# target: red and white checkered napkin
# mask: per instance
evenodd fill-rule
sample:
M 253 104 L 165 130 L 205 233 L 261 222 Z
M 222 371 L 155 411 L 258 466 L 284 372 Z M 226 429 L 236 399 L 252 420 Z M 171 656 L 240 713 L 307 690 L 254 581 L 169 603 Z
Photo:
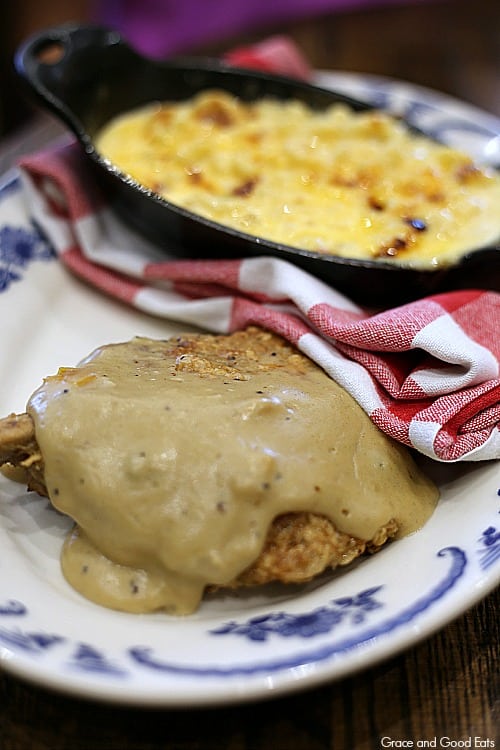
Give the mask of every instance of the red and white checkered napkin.
M 21 166 L 27 209 L 51 241 L 59 257 L 70 270 L 105 293 L 153 315 L 197 325 L 214 332 L 229 332 L 254 323 L 283 335 L 326 370 L 339 383 L 346 388 L 382 430 L 397 440 L 441 461 L 500 459 L 500 294 L 472 289 L 442 294 L 373 315 L 364 311 L 333 289 L 292 264 L 272 257 L 226 260 L 179 260 L 151 245 L 122 224 L 108 206 L 90 176 L 86 160 L 75 142 L 24 159 Z

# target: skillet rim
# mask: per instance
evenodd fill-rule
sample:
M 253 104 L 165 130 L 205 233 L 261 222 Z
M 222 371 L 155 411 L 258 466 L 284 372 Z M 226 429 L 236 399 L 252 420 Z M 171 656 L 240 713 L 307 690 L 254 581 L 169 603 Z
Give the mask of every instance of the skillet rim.
M 312 83 L 271 72 L 237 67 L 217 58 L 182 55 L 166 60 L 159 60 L 145 56 L 133 49 L 119 32 L 99 25 L 69 23 L 39 31 L 29 37 L 19 46 L 14 59 L 17 73 L 46 109 L 51 110 L 69 129 L 83 148 L 87 157 L 109 181 L 100 181 L 100 185 L 112 200 L 114 190 L 107 190 L 111 180 L 179 220 L 189 222 L 247 248 L 250 254 L 269 255 L 293 262 L 298 260 L 300 265 L 324 281 L 335 284 L 335 279 L 327 273 L 326 277 L 310 264 L 328 269 L 338 268 L 344 273 L 352 270 L 354 277 L 357 271 L 373 274 L 374 278 L 384 275 L 394 284 L 409 278 L 420 295 L 447 290 L 447 277 L 458 277 L 483 261 L 487 265 L 489 258 L 498 264 L 500 260 L 500 241 L 491 245 L 474 247 L 463 253 L 457 261 L 426 268 L 382 259 L 349 258 L 296 247 L 250 234 L 207 218 L 168 200 L 140 183 L 103 156 L 96 147 L 94 137 L 79 115 L 49 89 L 39 75 L 46 65 L 35 57 L 44 46 L 52 44 L 66 44 L 61 59 L 55 63 L 55 69 L 63 69 L 74 54 L 89 54 L 90 46 L 78 46 L 78 38 L 89 34 L 100 36 L 106 50 L 120 49 L 132 60 L 157 72 L 183 72 L 191 75 L 212 74 L 269 85 L 276 85 L 288 90 L 286 98 L 292 98 L 297 91 L 325 98 L 330 103 L 344 103 L 357 111 L 372 111 L 380 108 L 346 94 Z M 118 203 L 112 202 L 120 215 L 130 226 L 158 245 L 158 240 L 148 234 L 146 229 L 121 212 Z M 412 132 L 421 133 L 432 140 L 432 136 L 417 128 L 404 118 L 400 118 Z M 185 255 L 189 247 L 180 248 L 176 243 L 178 255 Z M 491 289 L 500 291 L 500 279 Z M 197 90 L 207 89 L 209 85 L 205 84 Z M 452 289 L 458 280 L 452 278 Z M 54 63 L 48 66 L 54 72 Z M 126 112 L 126 107 L 117 111 Z M 156 100 L 149 98 L 143 102 Z M 181 98 L 188 99 L 191 94 Z

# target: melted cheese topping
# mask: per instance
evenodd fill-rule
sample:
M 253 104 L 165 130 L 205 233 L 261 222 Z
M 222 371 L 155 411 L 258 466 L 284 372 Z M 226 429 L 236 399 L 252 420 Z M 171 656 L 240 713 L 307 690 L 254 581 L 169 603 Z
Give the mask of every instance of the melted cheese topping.
M 393 518 L 404 535 L 420 527 L 433 511 L 437 497 L 436 487 L 419 472 L 407 452 L 384 436 L 349 395 L 312 362 L 264 332 L 251 350 L 246 339 L 233 334 L 227 351 L 194 353 L 189 338 L 160 342 L 141 338 L 100 348 L 77 368 L 63 368 L 56 376 L 48 377 L 27 403 L 44 460 L 47 490 L 53 505 L 74 519 L 78 525 L 65 544 L 62 559 L 63 571 L 70 583 L 87 598 L 109 607 L 136 612 L 160 609 L 183 614 L 195 610 L 207 584 L 227 585 L 259 556 L 271 521 L 281 513 L 305 510 L 328 516 L 338 529 L 367 541 Z
M 493 243 L 500 239 L 500 177 L 496 173 L 478 169 L 467 155 L 410 132 L 401 121 L 379 111 L 357 113 L 337 104 L 324 111 L 314 111 L 299 102 L 265 99 L 247 104 L 221 91 L 209 91 L 185 102 L 152 104 L 114 119 L 99 133 L 95 144 L 102 155 L 138 182 L 176 205 L 243 232 L 294 247 L 351 258 L 380 259 L 423 268 L 451 264 L 466 251 Z

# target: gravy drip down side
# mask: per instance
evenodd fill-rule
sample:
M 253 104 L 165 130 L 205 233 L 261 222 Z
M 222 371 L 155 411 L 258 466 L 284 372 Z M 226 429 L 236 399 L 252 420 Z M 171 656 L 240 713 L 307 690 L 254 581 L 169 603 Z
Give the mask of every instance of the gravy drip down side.
M 266 332 L 251 329 L 228 336 L 191 335 L 166 341 L 137 338 L 127 343 L 107 345 L 95 351 L 76 368 L 62 368 L 57 375 L 48 377 L 27 403 L 45 463 L 45 481 L 52 504 L 77 522 L 65 544 L 61 560 L 66 579 L 87 598 L 109 607 L 138 613 L 160 609 L 183 615 L 196 609 L 207 585 L 225 586 L 257 560 L 272 520 L 284 513 L 305 511 L 328 517 L 339 530 L 367 540 L 394 518 L 402 535 L 418 529 L 432 513 L 437 499 L 436 487 L 422 475 L 405 449 L 389 440 L 372 423 L 357 403 L 317 366 L 279 338 Z

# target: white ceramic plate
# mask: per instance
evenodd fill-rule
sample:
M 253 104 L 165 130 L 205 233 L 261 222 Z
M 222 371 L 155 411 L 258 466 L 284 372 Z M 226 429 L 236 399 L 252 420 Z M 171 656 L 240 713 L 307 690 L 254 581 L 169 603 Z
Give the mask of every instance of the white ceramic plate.
M 423 530 L 340 573 L 326 576 L 311 586 L 212 597 L 193 616 L 177 619 L 161 614 L 138 616 L 105 610 L 83 599 L 67 585 L 59 570 L 59 550 L 69 522 L 39 497 L 2 477 L 0 484 L 0 664 L 7 671 L 45 686 L 87 697 L 136 705 L 189 706 L 223 704 L 278 695 L 349 675 L 409 647 L 451 621 L 491 591 L 500 581 L 499 462 L 478 465 L 432 466 L 443 493 L 438 508 Z M 2 324 L 0 415 L 24 410 L 27 398 L 45 375 L 55 372 L 60 365 L 73 365 L 97 345 L 143 335 L 166 337 L 181 328 L 140 314 L 101 296 L 64 272 L 28 218 L 15 172 L 0 187 L 0 312 Z M 500 149 L 500 122 L 491 116 L 437 94 L 398 82 L 344 74 L 319 74 L 320 82 L 404 114 L 420 127 L 450 143 L 463 145 L 484 161 L 496 162 Z

